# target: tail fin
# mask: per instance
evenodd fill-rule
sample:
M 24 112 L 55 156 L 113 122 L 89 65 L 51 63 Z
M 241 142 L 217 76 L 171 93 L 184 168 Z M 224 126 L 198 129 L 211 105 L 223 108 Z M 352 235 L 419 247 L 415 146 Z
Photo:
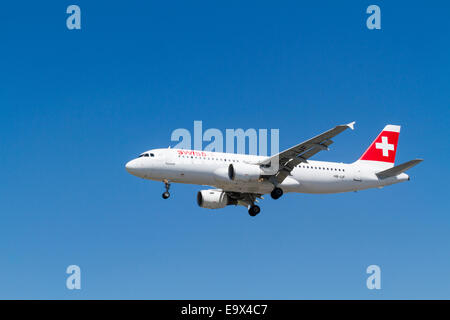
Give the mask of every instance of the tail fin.
M 358 160 L 357 163 L 360 164 L 364 164 L 373 165 L 379 167 L 380 169 L 393 167 L 395 160 L 400 130 L 401 127 L 397 125 L 386 125 L 382 131 Z

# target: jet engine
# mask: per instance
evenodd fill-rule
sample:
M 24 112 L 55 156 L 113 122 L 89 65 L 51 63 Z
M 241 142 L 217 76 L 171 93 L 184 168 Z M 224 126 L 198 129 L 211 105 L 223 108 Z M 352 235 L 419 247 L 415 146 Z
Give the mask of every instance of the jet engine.
M 230 180 L 238 182 L 254 182 L 258 181 L 263 173 L 262 169 L 258 165 L 246 164 L 230 164 L 228 168 L 228 176 Z
M 233 204 L 234 201 L 228 197 L 228 196 L 225 192 L 218 190 L 210 189 L 212 190 L 202 190 L 197 193 L 197 202 L 199 206 L 203 208 L 216 209 L 223 208 L 228 205 Z

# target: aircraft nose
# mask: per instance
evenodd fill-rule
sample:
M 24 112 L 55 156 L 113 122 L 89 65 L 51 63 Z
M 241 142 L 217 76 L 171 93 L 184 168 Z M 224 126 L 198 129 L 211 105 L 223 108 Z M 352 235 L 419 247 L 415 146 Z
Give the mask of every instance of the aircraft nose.
M 136 159 L 134 159 L 126 163 L 125 167 L 127 171 L 131 174 L 136 174 L 138 167 Z

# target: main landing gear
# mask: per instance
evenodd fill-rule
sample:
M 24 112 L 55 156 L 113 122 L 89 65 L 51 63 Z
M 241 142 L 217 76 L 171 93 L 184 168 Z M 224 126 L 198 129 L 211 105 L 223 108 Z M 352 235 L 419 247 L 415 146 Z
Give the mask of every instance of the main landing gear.
M 281 188 L 277 187 L 276 187 L 272 190 L 271 195 L 271 197 L 274 199 L 279 199 L 283 194 L 283 190 Z
M 165 183 L 165 187 L 166 191 L 162 194 L 163 199 L 168 199 L 170 196 L 169 190 L 170 186 L 170 184 L 168 180 L 164 180 L 163 182 Z
M 253 217 L 260 213 L 260 207 L 257 205 L 252 204 L 249 208 L 248 211 L 249 215 Z

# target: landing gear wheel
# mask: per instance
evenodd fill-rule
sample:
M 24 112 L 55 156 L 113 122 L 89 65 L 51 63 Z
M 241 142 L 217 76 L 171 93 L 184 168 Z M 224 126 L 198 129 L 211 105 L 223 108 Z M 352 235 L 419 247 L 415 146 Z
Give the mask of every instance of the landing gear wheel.
M 163 183 L 164 181 L 166 191 L 162 194 L 163 199 L 168 199 L 170 196 L 169 190 L 170 186 L 170 184 L 168 180 L 164 180 Z
M 250 216 L 255 216 L 260 213 L 260 207 L 256 205 L 252 205 L 248 210 Z
M 162 195 L 163 199 L 168 199 L 170 197 L 170 193 L 166 191 L 166 193 L 165 191 Z
M 276 187 L 272 190 L 271 195 L 271 197 L 274 199 L 279 199 L 283 194 L 283 190 L 280 188 Z

